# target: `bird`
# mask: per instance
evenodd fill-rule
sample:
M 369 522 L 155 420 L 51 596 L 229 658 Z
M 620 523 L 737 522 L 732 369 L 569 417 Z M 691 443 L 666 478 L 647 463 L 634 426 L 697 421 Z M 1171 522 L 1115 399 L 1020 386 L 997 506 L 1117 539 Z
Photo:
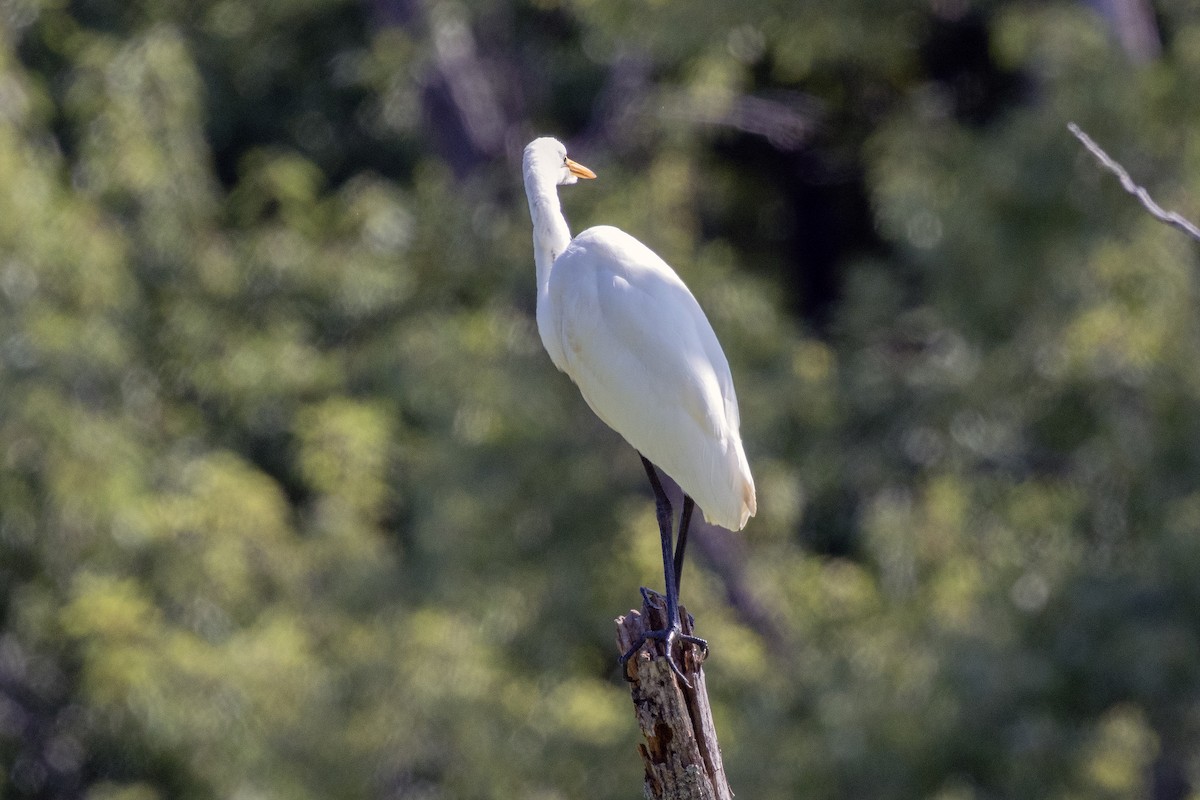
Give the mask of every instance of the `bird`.
M 593 171 L 568 157 L 566 147 L 553 137 L 540 137 L 526 145 L 521 163 L 532 224 L 537 289 L 536 320 L 539 336 L 554 365 L 574 382 L 590 409 L 638 452 L 654 493 L 666 584 L 667 627 L 649 632 L 620 658 L 623 664 L 650 639 L 663 641 L 669 667 L 680 680 L 689 685 L 672 654 L 676 642 L 691 643 L 707 654 L 706 641 L 683 633 L 678 609 L 684 550 L 694 507 L 698 506 L 707 522 L 740 531 L 757 511 L 756 490 L 741 438 L 739 410 L 729 364 L 710 323 L 696 299 L 677 273 L 645 244 L 614 226 L 593 226 L 572 237 L 560 204 L 557 187 L 597 177 Z M 661 470 L 684 490 L 677 543 L 673 541 L 671 505 L 657 471 Z

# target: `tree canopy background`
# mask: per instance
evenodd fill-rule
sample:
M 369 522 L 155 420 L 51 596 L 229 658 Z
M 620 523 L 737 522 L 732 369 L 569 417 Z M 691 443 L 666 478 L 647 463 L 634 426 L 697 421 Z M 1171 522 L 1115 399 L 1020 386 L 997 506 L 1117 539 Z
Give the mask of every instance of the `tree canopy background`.
M 761 511 L 742 535 L 699 529 L 682 595 L 714 648 L 706 668 L 731 785 L 744 798 L 1188 798 L 1200 784 L 1200 337 L 1196 243 L 1150 218 L 1065 130 L 1074 119 L 1169 207 L 1200 220 L 1200 13 L 1193 2 L 748 1 L 732 4 L 638 0 L 321 0 L 158 2 L 3 0 L 0 9 L 0 774 L 4 798 L 526 798 L 635 797 L 641 780 L 627 695 L 615 666 L 612 621 L 660 578 L 652 504 L 635 453 L 596 419 L 542 351 L 536 332 L 529 222 L 519 175 L 520 148 L 536 134 L 557 134 L 601 179 L 561 193 L 572 225 L 619 224 L 675 265 L 707 310 L 733 365 Z

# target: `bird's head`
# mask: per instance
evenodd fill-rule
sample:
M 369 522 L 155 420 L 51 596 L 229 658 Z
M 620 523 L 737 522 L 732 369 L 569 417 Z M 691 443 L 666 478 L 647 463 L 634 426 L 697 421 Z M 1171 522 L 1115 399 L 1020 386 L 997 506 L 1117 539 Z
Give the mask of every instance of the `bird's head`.
M 596 177 L 595 173 L 586 167 L 568 158 L 565 146 L 555 138 L 543 137 L 534 140 L 526 146 L 523 156 L 523 170 L 527 181 L 532 177 L 539 180 L 550 181 L 556 185 L 574 184 L 580 178 L 591 179 Z

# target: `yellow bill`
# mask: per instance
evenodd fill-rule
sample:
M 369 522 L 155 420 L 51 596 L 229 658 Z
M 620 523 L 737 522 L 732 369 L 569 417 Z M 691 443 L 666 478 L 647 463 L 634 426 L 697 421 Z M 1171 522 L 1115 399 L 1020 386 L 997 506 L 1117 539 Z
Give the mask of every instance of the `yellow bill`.
M 565 165 L 572 174 L 580 178 L 589 179 L 593 179 L 597 177 L 595 173 L 590 169 L 568 158 L 565 161 Z

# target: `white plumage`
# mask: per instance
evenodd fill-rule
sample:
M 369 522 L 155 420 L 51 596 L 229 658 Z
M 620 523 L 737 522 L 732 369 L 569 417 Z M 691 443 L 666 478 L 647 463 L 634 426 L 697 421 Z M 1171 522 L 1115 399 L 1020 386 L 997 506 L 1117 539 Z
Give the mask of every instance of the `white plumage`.
M 538 286 L 537 321 L 541 339 L 554 364 L 575 382 L 592 411 L 674 480 L 697 503 L 708 521 L 739 531 L 756 511 L 755 489 L 740 437 L 738 405 L 728 363 L 707 318 L 686 285 L 668 265 L 640 241 L 612 226 L 593 226 L 572 239 L 558 201 L 557 186 L 596 176 L 567 157 L 564 145 L 551 138 L 539 138 L 525 148 L 523 163 L 525 184 L 531 212 Z

